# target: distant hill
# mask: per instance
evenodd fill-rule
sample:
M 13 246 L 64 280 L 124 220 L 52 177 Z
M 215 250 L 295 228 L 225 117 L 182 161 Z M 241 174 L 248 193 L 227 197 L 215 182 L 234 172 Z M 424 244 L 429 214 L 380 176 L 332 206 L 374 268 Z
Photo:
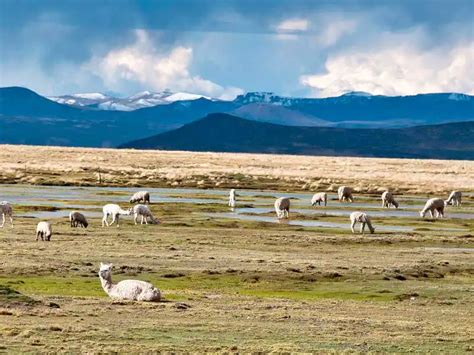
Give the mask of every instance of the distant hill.
M 251 103 L 242 106 L 228 113 L 236 116 L 262 122 L 294 126 L 329 126 L 334 123 L 320 119 L 314 116 L 300 112 L 284 106 L 265 103 Z
M 188 124 L 178 129 L 146 138 L 126 143 L 119 147 L 124 148 L 178 150 L 200 151 L 245 152 L 317 155 L 422 158 L 463 159 L 474 159 L 474 122 L 464 122 L 396 129 L 350 129 L 327 127 L 293 127 L 257 122 L 225 114 L 212 114 L 200 120 Z

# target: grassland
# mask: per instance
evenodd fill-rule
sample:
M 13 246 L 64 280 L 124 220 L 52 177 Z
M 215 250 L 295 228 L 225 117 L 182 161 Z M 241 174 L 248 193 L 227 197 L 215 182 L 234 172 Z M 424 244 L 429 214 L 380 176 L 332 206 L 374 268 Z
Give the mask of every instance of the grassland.
M 38 218 L 16 217 L 13 230 L 6 224 L 0 232 L 0 352 L 151 352 L 182 351 L 227 353 L 238 352 L 404 352 L 457 353 L 473 351 L 474 299 L 474 220 L 423 221 L 418 218 L 398 218 L 395 222 L 417 228 L 411 233 L 386 232 L 363 236 L 353 235 L 346 229 L 321 229 L 281 224 L 207 217 L 207 213 L 228 211 L 223 200 L 223 204 L 155 203 L 150 207 L 163 224 L 136 226 L 125 217 L 120 227 L 100 228 L 100 218 L 90 218 L 89 229 L 71 229 L 66 218 L 51 218 L 54 234 L 51 242 L 34 242 L 34 231 Z M 265 189 L 274 186 L 291 191 L 304 191 L 303 185 L 324 179 L 317 173 L 301 170 L 300 174 L 279 179 L 272 171 L 278 171 L 279 159 L 294 161 L 296 172 L 303 158 L 283 157 L 267 163 L 266 172 L 254 175 L 248 166 L 264 165 L 265 157 L 253 155 L 241 159 L 241 167 L 231 165 L 232 155 L 177 153 L 143 153 L 146 158 L 164 166 L 174 159 L 181 178 L 163 179 L 171 170 L 171 164 L 149 179 L 153 166 L 142 170 L 139 152 L 85 149 L 21 147 L 13 155 L 14 147 L 4 146 L 0 158 L 3 182 L 22 183 L 34 178 L 45 184 L 96 185 L 92 172 L 78 167 L 93 166 L 92 157 L 103 157 L 102 168 L 107 180 L 102 185 L 129 185 L 120 181 L 130 178 L 133 185 L 139 184 L 140 175 L 146 186 L 171 186 L 180 179 L 179 187 L 189 181 L 204 181 L 201 187 L 222 181 L 221 188 L 239 181 L 252 181 L 251 188 Z M 421 196 L 420 190 L 450 190 L 450 184 L 468 189 L 472 184 L 472 162 L 407 161 L 419 172 L 418 188 L 410 180 L 389 176 L 381 183 L 371 176 L 364 178 L 341 163 L 345 158 L 320 158 L 331 168 L 330 159 L 338 161 L 334 170 L 346 171 L 347 176 L 326 178 L 320 188 L 341 182 L 361 181 L 374 188 L 397 180 L 397 189 Z M 153 304 L 111 301 L 102 291 L 97 274 L 100 261 L 114 263 L 114 281 L 133 277 L 150 281 L 162 290 L 165 301 Z M 51 211 L 51 206 L 17 204 L 16 213 Z M 127 194 L 122 191 L 96 191 L 108 203 Z M 365 165 L 385 169 L 392 161 L 363 159 Z M 87 210 L 99 210 L 103 201 L 75 200 L 77 204 L 88 206 Z M 311 217 L 295 214 L 294 218 L 322 219 L 348 223 L 343 217 Z M 474 199 L 467 197 L 461 211 L 472 214 Z M 271 206 L 271 198 L 259 196 L 259 204 Z M 240 203 L 256 206 L 256 200 L 246 196 Z M 461 176 L 446 173 L 446 180 L 441 180 L 443 170 L 460 172 Z M 380 217 L 374 220 L 376 225 L 394 222 Z M 21 192 L 28 197 L 30 186 L 24 185 Z M 203 192 L 191 196 L 197 198 L 210 197 Z M 447 232 L 443 228 L 457 228 L 463 231 Z M 4 184 L 0 190 L 6 194 L 10 187 Z M 440 178 L 438 184 L 433 184 L 433 174 Z M 61 167 L 61 151 L 67 155 Z M 56 204 L 72 202 L 65 197 Z M 46 163 L 41 165 L 38 159 L 47 157 Z M 228 178 L 242 173 L 238 180 Z
M 453 189 L 474 191 L 474 161 L 466 161 L 328 157 L 316 157 L 281 155 L 147 151 L 53 147 L 40 147 L 0 145 L 0 164 L 2 171 L 0 183 L 20 183 L 41 185 L 128 186 L 179 187 L 270 189 L 289 191 L 303 190 L 310 191 L 321 189 L 335 191 L 340 184 L 348 184 L 354 187 L 357 192 L 379 192 L 389 187 L 398 193 L 413 193 L 422 194 L 447 192 Z

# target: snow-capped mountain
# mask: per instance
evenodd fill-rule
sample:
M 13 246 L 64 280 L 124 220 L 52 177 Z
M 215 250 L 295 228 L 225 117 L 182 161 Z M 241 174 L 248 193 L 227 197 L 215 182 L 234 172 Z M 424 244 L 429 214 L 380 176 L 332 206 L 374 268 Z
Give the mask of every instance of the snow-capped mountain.
M 249 92 L 239 96 L 233 101 L 239 104 L 266 103 L 276 105 L 286 106 L 287 107 L 304 103 L 314 102 L 321 99 L 317 98 L 305 98 L 291 97 L 279 96 L 272 92 Z M 329 99 L 341 98 L 341 100 L 345 100 L 349 99 L 353 97 L 358 98 L 370 98 L 373 96 L 369 93 L 360 91 L 350 91 L 338 97 L 333 97 Z
M 242 95 L 237 96 L 234 102 L 240 105 L 246 104 L 257 103 L 264 103 L 278 105 L 286 106 L 290 106 L 296 102 L 303 99 L 299 98 L 296 98 L 280 96 L 277 95 L 272 92 L 249 92 Z
M 210 100 L 216 100 L 206 96 L 183 92 L 172 92 L 168 90 L 163 90 L 165 91 L 155 93 L 148 91 L 144 91 L 125 98 L 119 98 L 100 93 L 84 93 L 59 96 L 54 96 L 48 97 L 49 99 L 59 103 L 77 107 L 84 107 L 95 108 L 103 110 L 126 111 L 131 111 L 143 108 L 169 104 L 178 101 L 190 101 L 204 98 Z

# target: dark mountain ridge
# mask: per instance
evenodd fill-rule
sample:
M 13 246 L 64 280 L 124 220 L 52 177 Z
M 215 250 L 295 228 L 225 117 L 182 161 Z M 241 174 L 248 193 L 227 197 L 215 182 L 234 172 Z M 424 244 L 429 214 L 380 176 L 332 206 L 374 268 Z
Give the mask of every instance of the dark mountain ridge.
M 188 124 L 178 129 L 120 145 L 123 148 L 235 152 L 248 152 L 290 154 L 319 155 L 418 158 L 461 159 L 474 159 L 474 122 L 464 122 L 395 129 L 349 129 L 329 127 L 293 127 L 257 122 L 225 114 L 212 114 L 200 120 Z

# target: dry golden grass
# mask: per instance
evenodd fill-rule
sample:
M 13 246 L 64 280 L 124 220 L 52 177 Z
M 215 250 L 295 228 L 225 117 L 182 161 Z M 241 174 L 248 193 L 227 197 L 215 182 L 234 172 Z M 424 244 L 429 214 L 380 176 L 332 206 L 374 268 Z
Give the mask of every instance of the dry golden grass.
M 81 148 L 23 146 L 1 145 L 0 150 L 1 182 L 41 184 L 66 184 L 97 185 L 99 170 L 104 185 L 122 185 L 208 187 L 275 188 L 299 190 L 325 189 L 334 191 L 339 184 L 351 184 L 360 192 L 380 191 L 389 187 L 398 192 L 421 193 L 445 193 L 453 189 L 474 191 L 474 161 L 427 160 L 337 157 L 321 157 L 277 155 L 220 153 L 205 153 L 170 151 L 147 151 Z

